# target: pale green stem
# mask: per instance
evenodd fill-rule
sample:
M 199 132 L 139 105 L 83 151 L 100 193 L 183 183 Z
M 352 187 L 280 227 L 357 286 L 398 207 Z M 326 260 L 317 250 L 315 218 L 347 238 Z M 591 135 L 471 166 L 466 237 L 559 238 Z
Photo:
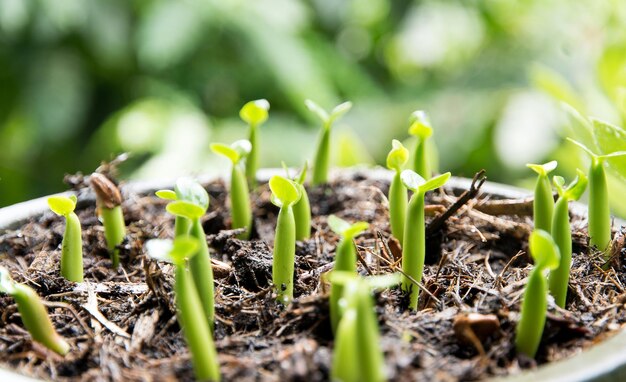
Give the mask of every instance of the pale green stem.
M 327 183 L 329 166 L 330 144 L 330 136 L 331 128 L 328 126 L 322 126 L 314 161 L 312 184 L 313 186 Z
M 425 234 L 424 211 L 424 192 L 417 192 L 413 194 L 408 205 L 407 215 L 404 230 L 404 235 L 402 257 L 402 267 L 404 273 L 402 277 L 402 289 L 406 292 L 410 292 L 410 308 L 414 310 L 417 309 L 420 289 L 407 276 L 409 276 L 419 283 L 421 282 L 424 267 L 425 255 Z
M 230 195 L 231 203 L 232 229 L 245 228 L 247 231 L 237 236 L 239 238 L 245 240 L 250 237 L 252 225 L 252 218 L 249 194 L 249 190 L 246 178 L 239 164 L 234 164 L 231 173 L 231 186 Z
M 310 238 L 311 228 L 311 215 L 310 204 L 308 196 L 306 190 L 303 185 L 299 184 L 298 185 L 301 193 L 301 197 L 299 201 L 293 205 L 293 210 L 296 223 L 296 240 L 304 240 Z
M 589 220 L 588 227 L 590 239 L 590 245 L 597 247 L 600 251 L 605 251 L 605 260 L 609 259 L 610 254 L 608 250 L 611 240 L 611 222 L 607 183 L 603 160 L 593 158 L 589 173 Z
M 107 245 L 111 257 L 113 268 L 117 268 L 119 265 L 119 249 L 117 248 L 123 241 L 126 234 L 126 229 L 121 206 L 117 206 L 111 209 L 105 208 L 101 208 L 101 216 L 104 228 Z
M 523 353 L 532 358 L 535 356 L 542 338 L 546 317 L 547 305 L 547 282 L 541 268 L 535 268 L 530 273 L 522 301 L 520 322 L 519 320 L 516 332 L 516 348 L 518 352 Z
M 82 247 L 81 226 L 79 218 L 74 212 L 70 212 L 66 217 L 66 225 L 62 243 L 61 262 L 60 266 L 61 270 L 61 275 L 69 281 L 78 282 L 83 282 L 83 256 Z
M 209 251 L 205 234 L 199 218 L 193 222 L 191 230 L 191 235 L 197 239 L 199 243 L 197 252 L 189 261 L 189 267 L 193 276 L 195 286 L 196 286 L 208 324 L 213 328 L 214 320 L 214 280 L 213 273 Z
M 556 204 L 553 217 L 552 228 L 552 236 L 559 249 L 560 255 L 560 260 L 559 267 L 551 272 L 549 278 L 549 283 L 550 291 L 558 306 L 564 309 L 566 301 L 570 271 L 572 254 L 572 246 L 571 229 L 569 219 L 569 201 L 566 197 L 561 196 Z
M 273 262 L 272 275 L 277 294 L 277 300 L 285 304 L 293 299 L 293 278 L 295 262 L 295 220 L 292 207 L 289 205 L 281 207 L 279 212 L 276 229 L 273 256 Z
M 407 204 L 408 204 L 407 190 L 402 182 L 400 176 L 401 171 L 396 171 L 391 183 L 389 191 L 389 207 L 391 231 L 394 237 L 401 243 L 403 242 L 404 232 L 404 225 L 406 217 Z

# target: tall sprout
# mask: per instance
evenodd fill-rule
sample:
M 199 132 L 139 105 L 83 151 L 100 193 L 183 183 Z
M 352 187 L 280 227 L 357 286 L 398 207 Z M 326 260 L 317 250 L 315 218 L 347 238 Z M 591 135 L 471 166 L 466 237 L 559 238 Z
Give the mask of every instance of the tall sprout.
M 422 177 L 428 180 L 432 175 L 432 167 L 430 163 L 430 156 L 428 152 L 428 139 L 433 135 L 433 130 L 427 114 L 423 110 L 419 110 L 412 113 L 410 117 L 410 121 L 409 134 L 416 137 L 417 141 L 414 157 L 414 171 Z
M 194 372 L 197 380 L 206 381 L 220 381 L 220 374 L 218 358 L 210 326 L 207 322 L 201 299 L 191 274 L 187 267 L 187 260 L 197 254 L 199 245 L 196 238 L 180 236 L 173 241 L 156 239 L 146 242 L 146 248 L 149 255 L 158 260 L 172 263 L 176 266 L 174 288 L 177 311 L 177 317 L 190 350 Z
M 615 152 L 604 155 L 598 155 L 593 152 L 583 144 L 568 137 L 568 140 L 584 150 L 591 157 L 591 163 L 588 174 L 589 190 L 588 228 L 590 239 L 590 245 L 594 246 L 600 250 L 605 252 L 605 260 L 609 261 L 610 251 L 608 250 L 611 242 L 611 222 L 607 182 L 605 170 L 605 161 L 609 158 L 626 155 L 625 151 Z
M 341 236 L 341 240 L 337 246 L 335 253 L 335 263 L 332 271 L 346 272 L 356 275 L 357 268 L 356 267 L 357 258 L 356 249 L 353 239 L 369 227 L 368 223 L 364 222 L 358 222 L 351 224 L 333 215 L 328 216 L 328 225 L 335 233 Z M 330 297 L 329 301 L 330 305 L 331 323 L 333 332 L 336 332 L 341 316 L 339 305 L 339 301 L 343 295 L 343 285 L 340 283 L 334 283 L 331 287 Z
M 272 272 L 278 300 L 283 303 L 289 303 L 293 298 L 293 278 L 295 262 L 296 224 L 292 206 L 299 200 L 301 196 L 300 191 L 296 183 L 279 175 L 275 175 L 269 181 L 269 186 L 272 192 L 271 199 L 272 203 L 280 208 L 276 228 L 273 255 L 273 265 Z
M 83 282 L 83 258 L 81 226 L 79 218 L 74 211 L 76 206 L 77 199 L 75 195 L 69 197 L 61 196 L 55 196 L 49 197 L 47 201 L 50 209 L 56 214 L 65 218 L 66 224 L 62 244 L 60 267 L 62 276 L 72 282 Z
M 230 183 L 230 198 L 232 221 L 232 229 L 244 228 L 247 230 L 237 237 L 241 239 L 248 239 L 251 233 L 252 225 L 252 216 L 249 193 L 249 189 L 243 166 L 245 162 L 245 158 L 249 155 L 252 147 L 249 141 L 245 140 L 240 140 L 233 143 L 229 146 L 221 143 L 214 143 L 210 146 L 212 151 L 229 159 L 232 163 L 232 167 Z
M 350 110 L 352 106 L 352 102 L 345 102 L 337 106 L 329 113 L 319 106 L 314 102 L 306 99 L 305 104 L 307 108 L 318 116 L 322 122 L 322 126 L 315 156 L 313 168 L 313 172 L 312 185 L 327 184 L 328 177 L 328 173 L 330 162 L 330 139 L 331 129 L 334 122 Z
M 530 272 L 522 300 L 522 304 L 520 314 L 520 320 L 517 325 L 515 341 L 517 351 L 525 354 L 530 357 L 534 357 L 538 349 L 544 329 L 547 311 L 547 307 L 548 283 L 545 275 L 545 271 L 555 269 L 559 266 L 560 258 L 559 250 L 556 244 L 548 232 L 541 230 L 536 230 L 530 235 L 529 242 L 529 249 L 535 263 L 533 270 Z
M 402 279 L 402 289 L 406 292 L 410 292 L 410 309 L 417 309 L 419 293 L 419 289 L 411 279 L 417 282 L 421 282 L 424 267 L 426 247 L 425 236 L 425 223 L 424 219 L 425 195 L 426 192 L 440 187 L 444 185 L 450 177 L 451 173 L 445 173 L 427 181 L 412 170 L 405 170 L 401 173 L 401 177 L 403 184 L 414 193 L 409 201 L 407 214 L 404 229 L 404 236 L 402 252 L 402 267 L 404 273 Z
M 560 198 L 556 203 L 553 216 L 551 233 L 553 238 L 559 249 L 560 257 L 559 267 L 551 271 L 549 278 L 549 285 L 550 291 L 558 305 L 564 309 L 566 302 L 571 264 L 572 252 L 572 241 L 571 228 L 569 218 L 569 201 L 577 200 L 581 197 L 585 190 L 587 185 L 587 178 L 582 171 L 577 170 L 578 177 L 564 189 L 564 178 L 554 176 L 554 183 Z
M 31 288 L 25 285 L 16 283 L 11 279 L 9 272 L 6 268 L 0 266 L 0 292 L 10 295 L 16 302 L 21 319 L 24 325 L 34 340 L 42 344 L 51 350 L 61 355 L 65 355 L 69 352 L 70 348 L 69 344 L 56 331 L 50 320 L 46 309 L 36 292 Z
M 406 216 L 406 211 L 408 202 L 407 191 L 401 180 L 401 173 L 405 164 L 409 158 L 409 151 L 399 141 L 394 139 L 392 142 L 392 148 L 388 155 L 386 160 L 387 168 L 395 172 L 391 182 L 389 190 L 389 208 L 391 231 L 393 235 L 401 244 L 403 240 L 404 228 L 404 223 Z
M 554 201 L 552 188 L 548 174 L 557 167 L 557 161 L 552 161 L 541 165 L 535 164 L 528 164 L 526 165 L 538 174 L 534 194 L 533 208 L 534 228 L 550 232 L 552 221 L 552 216 L 554 208 Z
M 91 186 L 96 194 L 96 204 L 98 208 L 99 215 L 102 221 L 104 228 L 107 247 L 111 257 L 113 268 L 119 267 L 119 250 L 118 246 L 123 243 L 126 233 L 126 228 L 123 213 L 121 206 L 122 202 L 122 196 L 117 186 L 108 178 L 104 175 L 99 173 L 93 173 L 89 178 Z
M 241 119 L 248 124 L 249 128 L 248 134 L 248 139 L 251 145 L 251 149 L 246 161 L 246 176 L 249 184 L 253 187 L 256 185 L 256 173 L 258 168 L 259 156 L 259 148 L 258 127 L 268 119 L 268 113 L 270 106 L 269 102 L 265 99 L 260 99 L 246 103 L 241 109 L 239 113 Z

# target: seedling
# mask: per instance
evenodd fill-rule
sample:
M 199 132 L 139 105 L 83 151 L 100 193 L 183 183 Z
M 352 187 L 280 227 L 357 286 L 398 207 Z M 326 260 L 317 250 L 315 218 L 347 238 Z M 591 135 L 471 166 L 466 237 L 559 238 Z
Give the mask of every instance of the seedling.
M 192 362 L 195 374 L 197 380 L 206 381 L 220 381 L 220 373 L 217 353 L 209 325 L 206 320 L 205 313 L 202 308 L 203 304 L 191 274 L 186 265 L 188 259 L 198 255 L 199 244 L 196 238 L 180 236 L 173 241 L 156 239 L 147 242 L 146 247 L 148 254 L 157 260 L 173 263 L 176 267 L 174 288 L 177 310 L 178 321 L 183 330 L 192 358 Z
M 312 185 L 317 185 L 327 183 L 328 176 L 330 149 L 330 136 L 332 124 L 351 109 L 353 103 L 349 102 L 345 102 L 337 106 L 329 113 L 311 100 L 305 100 L 306 107 L 320 118 L 322 122 L 322 127 L 314 161 Z
M 70 348 L 69 344 L 56 331 L 49 317 L 46 309 L 36 292 L 28 286 L 16 283 L 11 278 L 9 272 L 6 268 L 0 266 L 0 292 L 5 293 L 13 297 L 16 302 L 23 323 L 26 328 L 34 340 L 42 344 L 51 350 L 61 355 L 65 355 L 69 352 Z
M 571 142 L 583 149 L 591 158 L 591 163 L 588 174 L 589 190 L 589 199 L 588 228 L 590 239 L 590 245 L 594 246 L 605 253 L 605 260 L 609 261 L 610 251 L 608 250 L 611 240 L 611 222 L 607 183 L 605 169 L 605 161 L 609 158 L 626 155 L 626 151 L 621 151 L 603 155 L 598 155 L 593 152 L 583 144 L 570 138 L 566 138 Z
M 186 191 L 189 193 L 185 196 L 186 200 L 175 200 L 168 204 L 166 208 L 168 212 L 176 216 L 184 217 L 191 222 L 190 234 L 198 243 L 196 254 L 189 260 L 189 267 L 202 304 L 203 309 L 207 320 L 212 328 L 214 320 L 214 280 L 209 251 L 205 233 L 202 226 L 200 219 L 207 211 L 209 204 L 209 198 L 205 189 L 199 184 L 195 182 L 187 184 Z
M 335 262 L 333 270 L 355 274 L 357 270 L 356 265 L 357 258 L 355 245 L 352 239 L 368 228 L 368 223 L 364 222 L 359 222 L 351 224 L 333 214 L 328 217 L 328 225 L 335 233 L 341 236 L 341 240 L 337 246 L 335 253 Z M 339 305 L 340 299 L 343 295 L 344 286 L 340 283 L 333 283 L 331 287 L 330 298 L 330 305 L 331 323 L 333 332 L 337 333 L 337 328 L 341 317 Z
M 387 157 L 386 163 L 388 168 L 394 171 L 394 176 L 391 182 L 389 192 L 389 207 L 391 231 L 393 235 L 401 244 L 403 239 L 404 223 L 406 216 L 406 212 L 408 200 L 407 195 L 407 189 L 403 184 L 401 178 L 401 174 L 403 167 L 409 159 L 409 152 L 399 141 L 394 139 L 392 142 L 392 148 Z
M 251 211 L 248 184 L 244 172 L 243 166 L 244 160 L 249 154 L 252 148 L 250 142 L 246 140 L 239 140 L 229 146 L 219 143 L 214 143 L 210 146 L 212 151 L 216 153 L 224 156 L 231 160 L 232 164 L 230 191 L 230 197 L 232 221 L 232 229 L 244 228 L 247 230 L 237 237 L 241 239 L 248 239 L 250 235 L 252 226 L 252 215 Z
M 209 201 L 208 194 L 202 190 L 202 186 L 196 181 L 187 177 L 183 177 L 176 180 L 175 190 L 160 190 L 155 193 L 159 198 L 172 201 L 179 200 L 187 201 L 198 205 L 208 210 Z M 175 216 L 175 237 L 185 236 L 188 235 L 191 227 L 191 221 L 183 216 Z
M 343 311 L 341 320 L 338 327 L 335 338 L 335 347 L 331 372 L 331 380 L 336 381 L 355 382 L 359 381 L 372 382 L 385 381 L 385 369 L 384 358 L 380 344 L 380 337 L 377 319 L 374 313 L 371 290 L 390 287 L 399 283 L 400 279 L 399 274 L 392 274 L 362 278 L 351 272 L 345 272 L 333 271 L 329 277 L 333 285 L 343 285 L 344 291 L 340 305 Z
M 292 179 L 298 187 L 301 195 L 300 199 L 293 205 L 293 209 L 296 225 L 296 240 L 301 241 L 309 238 L 311 231 L 311 213 L 310 204 L 307 192 L 304 186 L 304 182 L 307 174 L 308 163 L 306 160 L 302 170 L 299 175 Z M 282 163 L 287 174 L 289 178 L 289 172 L 284 162 Z
M 560 262 L 558 267 L 550 273 L 549 280 L 550 291 L 559 307 L 564 308 L 566 301 L 571 263 L 572 253 L 572 243 L 571 230 L 569 218 L 569 201 L 579 199 L 585 191 L 587 184 L 587 178 L 582 171 L 577 170 L 578 176 L 571 184 L 564 189 L 564 179 L 561 177 L 554 177 L 553 180 L 559 196 L 554 211 L 551 234 L 559 249 L 560 257 Z
M 418 303 L 419 289 L 412 279 L 419 283 L 421 282 L 424 266 L 426 246 L 425 239 L 425 230 L 424 211 L 425 203 L 424 198 L 426 192 L 440 187 L 444 185 L 450 177 L 450 172 L 442 174 L 427 181 L 415 172 L 411 170 L 404 170 L 401 174 L 401 179 L 403 183 L 413 194 L 409 202 L 407 214 L 404 229 L 404 235 L 402 255 L 402 267 L 404 273 L 402 279 L 402 289 L 406 292 L 410 292 L 410 308 L 416 310 Z
M 97 173 L 93 173 L 90 177 L 90 183 L 96 195 L 96 203 L 100 217 L 103 223 L 108 250 L 110 254 L 113 268 L 119 267 L 119 250 L 118 246 L 123 242 L 126 234 L 126 228 L 123 214 L 121 206 L 122 200 L 121 193 L 115 184 L 104 175 Z
M 76 206 L 77 199 L 75 195 L 69 197 L 61 196 L 53 196 L 47 199 L 49 207 L 55 214 L 65 217 L 66 224 L 62 242 L 61 261 L 60 265 L 61 271 L 61 275 L 69 281 L 78 282 L 83 282 L 83 259 L 81 229 L 80 220 L 74 211 Z
M 429 179 L 432 175 L 432 170 L 429 161 L 429 155 L 427 147 L 428 138 L 432 136 L 433 130 L 428 115 L 423 111 L 419 110 L 412 113 L 410 117 L 410 126 L 408 132 L 417 138 L 417 141 L 414 158 L 414 171 L 425 179 Z
M 268 183 L 272 193 L 271 198 L 272 203 L 280 208 L 277 220 L 273 254 L 273 264 L 272 273 L 278 301 L 287 304 L 293 299 L 293 278 L 295 262 L 296 223 L 292 206 L 299 200 L 301 196 L 300 191 L 296 183 L 278 175 L 274 175 Z
M 522 300 L 520 321 L 519 321 L 516 332 L 516 347 L 517 351 L 530 357 L 534 357 L 539 346 L 544 328 L 547 310 L 547 303 L 548 285 L 545 274 L 545 270 L 553 270 L 559 267 L 560 257 L 559 250 L 556 244 L 548 232 L 541 230 L 534 230 L 529 239 L 529 249 L 535 263 L 534 269 L 530 272 Z
M 245 104 L 241 109 L 239 114 L 241 119 L 249 125 L 249 141 L 251 144 L 251 149 L 246 161 L 246 176 L 250 185 L 254 186 L 256 183 L 256 174 L 258 167 L 259 158 L 258 127 L 268 119 L 268 113 L 270 106 L 269 102 L 265 99 L 258 99 L 260 100 L 251 101 Z
M 554 208 L 554 200 L 552 188 L 548 174 L 557 167 L 557 161 L 552 161 L 541 165 L 535 164 L 528 164 L 526 165 L 538 174 L 534 195 L 533 209 L 534 227 L 550 233 L 552 221 L 552 216 Z

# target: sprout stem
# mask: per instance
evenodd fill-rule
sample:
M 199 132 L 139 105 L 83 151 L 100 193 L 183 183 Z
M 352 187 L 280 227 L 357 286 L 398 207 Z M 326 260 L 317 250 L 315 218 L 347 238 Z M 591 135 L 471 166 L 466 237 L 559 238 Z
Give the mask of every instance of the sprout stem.
M 391 183 L 389 191 L 389 203 L 390 219 L 391 231 L 394 237 L 401 243 L 403 242 L 404 232 L 404 226 L 408 201 L 406 188 L 402 183 L 400 175 L 401 171 L 396 171 Z
M 321 130 L 317 148 L 314 161 L 312 184 L 313 186 L 327 183 L 329 165 L 330 139 L 331 127 L 325 124 Z
M 205 233 L 199 218 L 192 223 L 191 235 L 198 240 L 199 244 L 197 252 L 189 261 L 189 265 L 198 294 L 207 320 L 211 328 L 213 328 L 214 322 L 214 279 L 208 246 Z
M 402 258 L 402 266 L 403 270 L 402 283 L 402 289 L 407 292 L 410 292 L 410 308 L 416 310 L 418 305 L 419 289 L 410 279 L 411 278 L 421 283 L 425 258 L 425 244 L 424 199 L 425 195 L 423 191 L 419 191 L 413 194 L 408 204 L 408 208 L 404 230 L 404 236 Z
M 117 268 L 119 265 L 119 250 L 118 246 L 123 242 L 126 232 L 126 228 L 122 211 L 121 206 L 119 205 L 112 208 L 101 207 L 100 211 L 104 229 L 107 246 L 111 256 L 112 264 L 113 268 Z
M 78 282 L 83 282 L 83 264 L 82 247 L 81 226 L 79 218 L 74 212 L 71 212 L 65 216 L 66 219 L 66 223 L 64 235 L 62 243 L 61 262 L 60 266 L 61 270 L 61 275 L 69 281 Z
M 309 238 L 311 233 L 311 216 L 310 203 L 307 192 L 305 188 L 302 184 L 297 184 L 300 191 L 301 196 L 300 200 L 293 205 L 293 210 L 296 223 L 296 240 L 304 240 Z
M 342 237 L 337 247 L 335 255 L 335 263 L 333 271 L 345 271 L 353 273 L 356 275 L 357 268 L 356 267 L 356 251 L 352 237 Z M 331 288 L 329 302 L 330 306 L 331 324 L 333 332 L 336 333 L 342 316 L 341 311 L 339 306 L 339 302 L 343 295 L 344 291 L 344 286 L 339 283 L 332 283 Z
M 564 308 L 566 301 L 572 254 L 572 246 L 571 229 L 569 219 L 569 199 L 562 195 L 558 200 L 555 206 L 551 233 L 554 240 L 558 247 L 561 255 L 559 267 L 551 272 L 549 278 L 549 283 L 550 291 L 559 307 Z
M 589 225 L 588 227 L 590 239 L 590 245 L 597 247 L 600 251 L 605 251 L 604 257 L 606 261 L 611 256 L 608 250 L 611 240 L 611 223 L 607 183 L 604 165 L 604 160 L 592 156 L 592 163 L 589 172 Z
M 232 229 L 242 228 L 246 228 L 246 231 L 238 236 L 239 239 L 246 240 L 250 237 L 252 226 L 252 216 L 249 195 L 249 190 L 246 178 L 241 167 L 237 164 L 233 164 L 231 175 L 231 186 L 230 195 L 231 203 L 232 225 Z
M 530 273 L 522 302 L 521 313 L 521 317 L 517 327 L 516 338 L 516 345 L 517 351 L 525 354 L 530 357 L 534 357 L 536 353 L 540 343 L 546 318 L 547 304 L 547 281 L 543 274 L 543 269 L 536 267 Z
M 432 172 L 430 167 L 429 160 L 427 153 L 427 138 L 417 137 L 417 143 L 414 160 L 414 164 L 415 172 L 422 176 L 424 179 L 428 180 L 432 176 Z
M 277 299 L 286 304 L 293 299 L 293 278 L 295 262 L 295 244 L 296 240 L 295 219 L 292 206 L 288 204 L 281 207 L 277 220 L 273 257 L 273 266 L 272 271 L 274 284 L 277 291 Z

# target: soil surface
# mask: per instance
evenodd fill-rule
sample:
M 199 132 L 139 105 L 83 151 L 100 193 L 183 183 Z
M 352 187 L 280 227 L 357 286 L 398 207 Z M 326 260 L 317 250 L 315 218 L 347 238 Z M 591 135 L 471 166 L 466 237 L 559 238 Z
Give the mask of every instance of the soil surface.
M 427 222 L 439 219 L 428 236 L 428 258 L 418 312 L 407 310 L 407 299 L 398 288 L 376 293 L 376 308 L 389 379 L 401 381 L 433 381 L 477 380 L 492 376 L 512 374 L 572 355 L 621 329 L 626 321 L 624 285 L 626 281 L 623 232 L 617 232 L 613 266 L 602 271 L 603 259 L 587 247 L 586 219 L 573 215 L 574 251 L 567 310 L 559 309 L 551 301 L 542 343 L 535 360 L 516 355 L 514 347 L 514 331 L 526 278 L 532 266 L 527 252 L 527 238 L 532 226 L 528 200 L 501 202 L 481 193 L 468 200 L 443 223 L 440 218 L 463 190 L 445 190 L 427 194 Z M 59 276 L 59 260 L 64 220 L 48 212 L 18 229 L 0 235 L 0 264 L 9 268 L 14 279 L 32 286 L 46 301 L 55 327 L 71 343 L 71 352 L 63 358 L 32 342 L 24 329 L 12 297 L 0 295 L 0 366 L 44 379 L 82 381 L 168 381 L 193 379 L 189 354 L 175 316 L 172 266 L 149 259 L 142 249 L 146 239 L 173 237 L 173 217 L 165 212 L 165 202 L 152 195 L 126 194 L 123 206 L 129 235 L 121 254 L 123 268 L 113 271 L 107 254 L 103 231 L 91 202 L 77 212 L 83 225 L 85 284 L 70 283 Z M 334 214 L 349 221 L 363 220 L 370 223 L 370 229 L 355 239 L 359 253 L 359 272 L 363 275 L 398 271 L 398 244 L 390 238 L 386 195 L 389 185 L 358 172 L 340 175 L 331 185 L 309 189 L 313 215 L 312 239 L 297 243 L 295 299 L 287 308 L 274 301 L 271 283 L 272 247 L 277 208 L 270 203 L 268 185 L 262 185 L 253 193 L 254 229 L 252 241 L 239 241 L 230 230 L 226 188 L 221 180 L 206 185 L 212 201 L 203 222 L 212 253 L 216 278 L 216 317 L 215 338 L 224 381 L 321 381 L 328 380 L 333 346 L 327 298 L 329 287 L 320 281 L 320 275 L 331 270 L 338 237 L 326 226 L 327 215 Z

